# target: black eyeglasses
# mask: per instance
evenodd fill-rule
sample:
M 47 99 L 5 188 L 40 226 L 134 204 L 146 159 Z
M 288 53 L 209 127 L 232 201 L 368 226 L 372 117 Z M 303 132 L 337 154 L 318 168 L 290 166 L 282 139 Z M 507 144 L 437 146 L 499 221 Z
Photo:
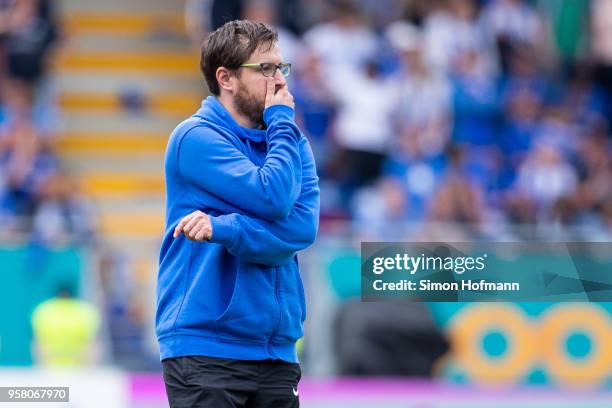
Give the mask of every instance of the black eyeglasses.
M 261 63 L 259 64 L 254 63 L 250 64 L 243 64 L 239 67 L 255 68 L 259 69 L 265 77 L 273 77 L 277 69 L 279 70 L 284 77 L 289 77 L 291 70 L 291 64 L 289 63 L 273 64 L 275 63 Z

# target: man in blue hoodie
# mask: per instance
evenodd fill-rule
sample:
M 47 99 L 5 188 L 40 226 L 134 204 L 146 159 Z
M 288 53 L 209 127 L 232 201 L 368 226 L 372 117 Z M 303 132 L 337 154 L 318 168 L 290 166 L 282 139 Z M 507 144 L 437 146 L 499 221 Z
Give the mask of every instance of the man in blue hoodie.
M 166 205 L 165 235 L 161 246 L 158 280 L 156 326 L 166 388 L 171 407 L 299 407 L 297 384 L 301 374 L 295 346 L 302 334 L 306 313 L 304 293 L 296 253 L 314 243 L 318 227 L 319 205 L 318 179 L 311 147 L 295 124 L 293 98 L 289 92 L 285 78 L 289 74 L 290 65 L 282 61 L 275 31 L 266 24 L 243 20 L 229 22 L 209 35 L 202 46 L 201 69 L 211 94 L 195 114 L 177 126 L 169 140 L 165 157 Z

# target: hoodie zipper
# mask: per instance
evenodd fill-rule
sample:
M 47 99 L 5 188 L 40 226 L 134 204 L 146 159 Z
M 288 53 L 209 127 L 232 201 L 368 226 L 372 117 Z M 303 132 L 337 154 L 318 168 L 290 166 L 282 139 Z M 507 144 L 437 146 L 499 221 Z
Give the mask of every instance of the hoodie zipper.
M 276 321 L 273 329 L 268 340 L 268 344 L 267 346 L 269 354 L 273 357 L 272 353 L 271 346 L 272 339 L 278 330 L 280 325 L 281 315 L 280 305 L 279 288 L 279 272 L 278 268 L 274 268 L 275 276 L 275 285 L 274 292 L 275 290 L 276 310 Z

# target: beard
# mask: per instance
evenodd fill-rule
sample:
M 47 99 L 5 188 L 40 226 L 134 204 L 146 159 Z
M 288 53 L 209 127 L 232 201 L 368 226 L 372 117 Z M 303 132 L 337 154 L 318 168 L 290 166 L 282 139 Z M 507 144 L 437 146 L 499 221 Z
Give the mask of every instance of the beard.
M 263 114 L 265 102 L 266 101 L 260 100 L 255 96 L 247 91 L 244 86 L 240 86 L 234 97 L 234 102 L 236 109 L 240 114 L 245 116 L 259 128 L 263 127 Z

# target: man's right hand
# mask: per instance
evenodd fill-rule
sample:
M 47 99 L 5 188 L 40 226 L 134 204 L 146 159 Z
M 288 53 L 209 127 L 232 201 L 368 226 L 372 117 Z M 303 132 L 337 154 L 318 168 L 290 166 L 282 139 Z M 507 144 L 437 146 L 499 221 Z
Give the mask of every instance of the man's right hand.
M 289 91 L 286 83 L 276 92 L 276 87 L 274 78 L 267 78 L 266 88 L 265 108 L 276 105 L 284 105 L 289 107 L 293 109 L 295 108 L 294 99 Z
M 181 220 L 175 228 L 173 236 L 176 238 L 182 233 L 190 240 L 198 242 L 202 242 L 210 240 L 212 236 L 212 227 L 209 216 L 201 211 L 198 210 L 182 218 Z

